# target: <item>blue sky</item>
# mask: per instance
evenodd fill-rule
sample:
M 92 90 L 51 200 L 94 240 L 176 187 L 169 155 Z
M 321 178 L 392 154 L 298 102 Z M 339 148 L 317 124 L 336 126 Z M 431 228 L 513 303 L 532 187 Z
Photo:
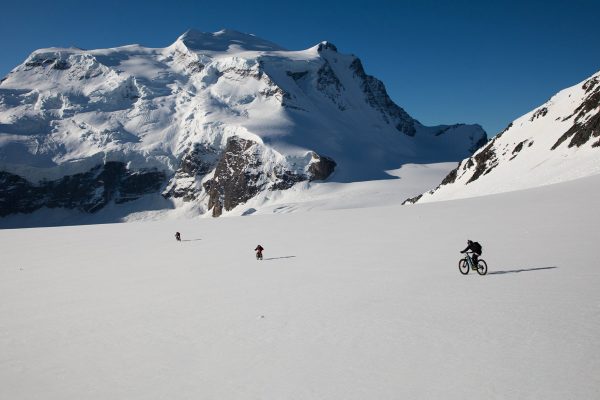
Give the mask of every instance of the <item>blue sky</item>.
M 392 99 L 414 117 L 427 125 L 462 122 L 482 124 L 490 136 L 499 132 L 512 120 L 546 101 L 555 92 L 577 83 L 600 70 L 600 53 L 598 43 L 600 35 L 600 0 L 543 1 L 389 1 L 381 0 L 359 1 L 256 1 L 220 0 L 204 1 L 177 0 L 115 1 L 30 1 L 22 0 L 3 3 L 0 9 L 0 77 L 5 75 L 35 49 L 54 46 L 75 46 L 91 49 L 137 43 L 151 47 L 166 47 L 189 28 L 212 32 L 225 28 L 251 33 L 291 49 L 305 49 L 323 40 L 332 41 L 341 52 L 360 56 L 367 72 L 384 82 Z

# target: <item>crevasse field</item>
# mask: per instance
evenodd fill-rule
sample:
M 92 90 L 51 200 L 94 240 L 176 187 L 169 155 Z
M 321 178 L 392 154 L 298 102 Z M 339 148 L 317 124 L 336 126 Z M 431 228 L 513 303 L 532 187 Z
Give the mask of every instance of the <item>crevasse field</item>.
M 120 224 L 0 230 L 0 399 L 551 399 L 600 399 L 600 269 L 598 251 L 600 176 L 596 176 L 534 189 L 454 201 L 405 206 L 390 200 L 399 180 L 376 183 L 360 197 L 365 184 L 338 191 L 338 203 L 323 194 L 320 202 L 284 202 L 267 213 L 225 218 L 168 219 Z M 456 265 L 468 238 L 482 242 L 489 275 L 461 275 Z M 254 260 L 253 248 L 260 243 L 266 248 L 263 261 Z M 180 231 L 184 242 L 175 242 L 173 232 Z M 376 204 L 377 195 L 389 200 Z

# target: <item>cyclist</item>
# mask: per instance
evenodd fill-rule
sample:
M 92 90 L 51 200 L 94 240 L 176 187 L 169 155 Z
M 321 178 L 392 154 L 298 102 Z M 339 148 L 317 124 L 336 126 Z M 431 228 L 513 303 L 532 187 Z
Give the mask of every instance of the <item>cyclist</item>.
M 256 254 L 256 259 L 258 260 L 262 260 L 263 258 L 262 252 L 264 249 L 260 244 L 255 248 Z
M 465 253 L 470 250 L 473 254 L 472 255 L 473 262 L 476 267 L 478 262 L 478 258 L 482 253 L 482 247 L 478 242 L 474 242 L 470 240 L 467 241 L 468 246 L 460 253 Z

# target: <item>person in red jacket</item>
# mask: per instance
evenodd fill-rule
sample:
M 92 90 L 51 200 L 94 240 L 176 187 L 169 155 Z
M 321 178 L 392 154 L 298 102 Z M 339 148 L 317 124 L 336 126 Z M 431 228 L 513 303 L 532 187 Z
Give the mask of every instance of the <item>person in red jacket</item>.
M 256 255 L 256 259 L 258 260 L 262 260 L 263 258 L 262 252 L 264 249 L 259 243 L 255 249 Z

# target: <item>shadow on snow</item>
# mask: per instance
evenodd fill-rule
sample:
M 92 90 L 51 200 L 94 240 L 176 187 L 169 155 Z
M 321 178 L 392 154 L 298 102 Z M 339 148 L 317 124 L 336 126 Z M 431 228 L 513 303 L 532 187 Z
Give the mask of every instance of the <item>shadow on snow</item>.
M 264 258 L 263 261 L 272 260 L 281 259 L 290 258 L 294 258 L 297 256 L 281 256 L 283 257 L 278 257 Z
M 489 272 L 488 275 L 502 274 L 515 273 L 544 270 L 555 269 L 559 267 L 553 266 L 551 267 L 543 267 L 535 268 L 519 269 L 513 270 L 499 271 Z

